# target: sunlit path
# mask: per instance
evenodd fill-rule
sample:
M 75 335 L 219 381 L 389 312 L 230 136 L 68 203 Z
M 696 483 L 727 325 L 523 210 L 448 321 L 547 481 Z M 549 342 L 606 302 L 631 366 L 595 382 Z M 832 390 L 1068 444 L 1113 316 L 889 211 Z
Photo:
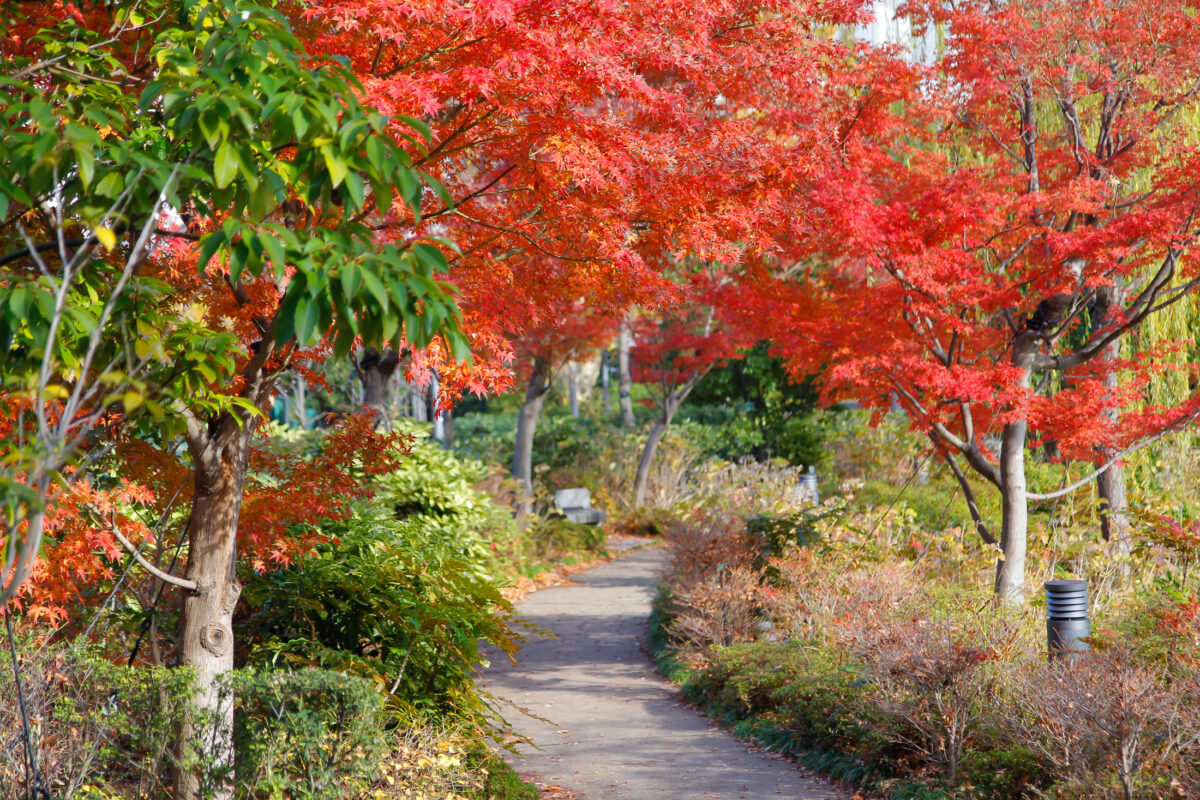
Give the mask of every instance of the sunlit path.
M 529 713 L 508 709 L 509 721 L 541 749 L 522 747 L 520 757 L 509 758 L 518 771 L 541 782 L 559 784 L 585 800 L 647 800 L 651 798 L 725 800 L 784 797 L 814 800 L 844 796 L 799 771 L 789 762 L 759 754 L 682 704 L 677 691 L 656 672 L 643 649 L 647 618 L 665 553 L 660 550 L 643 550 L 577 576 L 575 584 L 538 591 L 519 607 L 523 616 L 556 632 L 558 639 L 541 637 L 526 644 L 518 666 L 497 661 L 488 675 L 487 689 Z

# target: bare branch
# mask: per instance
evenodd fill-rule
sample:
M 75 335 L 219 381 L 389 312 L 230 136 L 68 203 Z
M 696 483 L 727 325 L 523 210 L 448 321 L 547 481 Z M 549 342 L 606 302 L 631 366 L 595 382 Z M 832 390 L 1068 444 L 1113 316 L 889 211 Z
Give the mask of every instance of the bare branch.
M 108 525 L 109 529 L 120 544 L 130 553 L 137 563 L 155 577 L 164 582 L 192 592 L 198 590 L 198 584 L 193 581 L 175 576 L 158 568 L 141 555 L 140 549 L 133 545 L 121 532 L 116 523 L 110 521 Z

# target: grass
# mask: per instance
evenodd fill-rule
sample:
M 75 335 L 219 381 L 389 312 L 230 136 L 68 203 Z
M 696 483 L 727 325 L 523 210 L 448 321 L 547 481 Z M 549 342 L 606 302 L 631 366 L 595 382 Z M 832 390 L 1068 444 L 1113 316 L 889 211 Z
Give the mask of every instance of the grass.
M 540 792 L 536 787 L 522 780 L 516 772 L 499 756 L 489 751 L 479 765 L 487 769 L 487 778 L 484 785 L 468 798 L 468 800 L 539 800 Z

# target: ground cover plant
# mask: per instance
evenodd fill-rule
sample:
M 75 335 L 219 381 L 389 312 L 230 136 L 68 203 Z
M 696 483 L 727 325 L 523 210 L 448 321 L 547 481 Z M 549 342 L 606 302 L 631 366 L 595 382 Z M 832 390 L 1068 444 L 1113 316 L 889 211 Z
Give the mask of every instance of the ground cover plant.
M 1198 739 L 1193 627 L 1196 587 L 1167 580 L 1098 582 L 1105 599 L 1094 603 L 1092 652 L 1070 664 L 1046 662 L 1044 616 L 1040 609 L 1010 610 L 988 599 L 990 551 L 956 531 L 932 535 L 914 515 L 839 497 L 804 511 L 805 535 L 783 544 L 758 518 L 709 512 L 676 521 L 667 528 L 673 559 L 652 625 L 651 648 L 687 697 L 739 731 L 818 770 L 891 797 L 1185 797 L 1195 790 Z M 1083 574 L 1112 575 L 1121 571 L 1099 547 L 1070 553 L 1072 531 L 1062 531 L 1044 547 L 1037 573 L 1050 579 L 1067 559 Z M 1147 540 L 1136 550 L 1152 562 L 1179 562 L 1188 556 Z

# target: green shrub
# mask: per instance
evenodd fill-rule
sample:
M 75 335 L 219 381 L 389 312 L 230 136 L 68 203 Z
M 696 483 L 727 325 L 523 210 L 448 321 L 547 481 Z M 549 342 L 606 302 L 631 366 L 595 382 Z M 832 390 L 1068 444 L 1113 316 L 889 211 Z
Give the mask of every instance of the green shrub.
M 1034 787 L 1044 788 L 1047 782 L 1042 763 L 1031 750 L 1014 745 L 1011 749 L 991 749 L 971 751 L 965 755 L 962 767 L 963 785 L 971 787 L 972 794 L 977 797 L 1003 799 L 1027 796 Z
M 790 751 L 798 752 L 810 749 L 841 752 L 863 761 L 880 762 L 890 755 L 889 743 L 880 735 L 877 714 L 866 702 L 866 687 L 855 665 L 845 663 L 837 653 L 812 647 L 770 642 L 757 642 L 718 649 L 707 666 L 693 675 L 685 685 L 685 693 L 695 701 L 702 702 L 730 722 L 756 717 L 770 722 L 773 727 L 788 734 L 791 740 Z
M 603 549 L 605 538 L 605 529 L 601 526 L 576 523 L 561 516 L 551 516 L 540 519 L 531 526 L 528 533 L 535 549 L 535 556 L 541 560 L 567 555 L 596 552 Z
M 442 447 L 427 437 L 427 426 L 402 420 L 397 423 L 400 430 L 414 435 L 410 454 L 402 458 L 397 469 L 375 479 L 373 485 L 376 495 L 372 502 L 374 506 L 390 509 L 396 519 L 414 522 L 414 527 L 407 529 L 409 536 L 419 532 L 421 545 L 431 557 L 456 558 L 472 566 L 480 577 L 496 577 L 501 571 L 497 553 L 510 551 L 518 533 L 511 510 L 500 505 L 475 485 L 488 477 L 490 470 L 480 462 L 462 457 Z
M 202 746 L 192 747 L 180 761 L 172 746 L 179 721 L 192 693 L 192 676 L 188 670 L 151 667 L 128 667 L 108 661 L 97 647 L 72 641 L 49 646 L 31 636 L 18 634 L 15 642 L 26 710 L 34 726 L 32 742 L 44 783 L 55 798 L 88 797 L 158 798 L 170 796 L 171 773 L 177 766 L 206 772 Z M 4 744 L 0 749 L 0 786 L 13 797 L 26 795 L 24 753 L 20 738 L 22 726 L 8 645 L 4 640 L 0 686 L 0 723 Z
M 779 556 L 791 548 L 812 546 L 820 541 L 818 522 L 839 515 L 843 509 L 836 507 L 831 508 L 819 507 L 779 516 L 761 515 L 750 517 L 746 522 L 746 533 L 760 540 L 764 555 Z
M 381 697 L 372 682 L 341 673 L 306 668 L 295 672 L 244 670 L 228 675 L 223 688 L 235 696 L 236 796 L 258 800 L 313 800 L 356 796 L 370 785 L 386 745 L 386 735 L 377 723 Z
M 491 715 L 474 681 L 474 670 L 481 664 L 480 641 L 486 641 L 511 654 L 519 641 L 511 604 L 504 600 L 494 582 L 479 574 L 478 564 L 461 559 L 439 530 L 431 533 L 424 520 L 396 521 L 386 510 L 364 506 L 350 519 L 328 525 L 325 532 L 334 540 L 294 567 L 248 579 L 242 595 L 250 612 L 245 618 L 242 641 L 248 644 L 247 662 L 253 665 L 297 663 L 336 669 L 367 677 L 389 697 L 389 704 L 403 716 L 450 717 L 481 726 Z
M 469 795 L 467 800 L 539 800 L 541 795 L 537 787 L 522 781 L 518 774 L 496 754 L 484 749 L 476 753 L 477 763 L 475 769 L 485 772 L 485 778 L 482 785 L 476 792 Z

